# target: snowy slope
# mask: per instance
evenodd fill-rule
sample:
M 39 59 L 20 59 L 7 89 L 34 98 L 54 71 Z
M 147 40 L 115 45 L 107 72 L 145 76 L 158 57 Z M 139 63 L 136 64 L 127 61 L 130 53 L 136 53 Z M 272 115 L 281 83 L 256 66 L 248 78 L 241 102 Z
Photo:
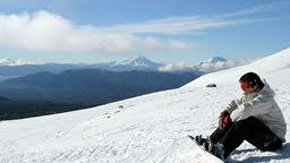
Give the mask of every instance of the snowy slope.
M 21 120 L 7 121 L 0 122 L 0 163 L 21 162 L 58 162 L 62 163 L 77 162 L 171 162 L 213 162 L 217 161 L 199 154 L 197 149 L 186 135 L 209 134 L 217 127 L 217 122 L 220 111 L 234 98 L 241 96 L 237 81 L 241 73 L 251 70 L 257 71 L 264 77 L 276 92 L 276 99 L 284 114 L 286 122 L 290 125 L 290 71 L 289 48 L 277 54 L 265 58 L 249 65 L 210 74 L 189 84 L 183 88 L 155 93 L 85 110 Z M 289 128 L 286 137 L 286 143 L 281 151 L 273 152 L 261 152 L 246 142 L 235 151 L 228 161 L 257 162 L 290 162 L 290 135 Z M 218 88 L 207 88 L 203 86 L 214 80 L 218 84 Z

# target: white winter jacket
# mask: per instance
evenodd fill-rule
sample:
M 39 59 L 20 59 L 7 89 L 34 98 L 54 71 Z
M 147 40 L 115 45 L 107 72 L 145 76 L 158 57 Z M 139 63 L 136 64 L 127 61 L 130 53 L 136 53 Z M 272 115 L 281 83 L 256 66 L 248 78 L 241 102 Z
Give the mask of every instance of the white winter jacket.
M 248 95 L 244 95 L 241 99 L 235 100 L 225 109 L 229 113 L 232 120 L 234 122 L 245 119 L 251 116 L 255 117 L 261 121 L 267 126 L 269 127 L 269 129 L 285 142 L 286 126 L 286 124 L 282 113 L 281 110 L 277 104 L 274 99 L 274 92 L 266 82 L 264 79 L 264 87 L 259 92 L 255 92 Z

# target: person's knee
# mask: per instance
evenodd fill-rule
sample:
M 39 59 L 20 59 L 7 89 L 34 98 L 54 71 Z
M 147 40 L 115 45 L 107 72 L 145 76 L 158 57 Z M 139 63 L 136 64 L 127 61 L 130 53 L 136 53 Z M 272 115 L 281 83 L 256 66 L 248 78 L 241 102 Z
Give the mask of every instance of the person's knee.
M 248 128 L 252 125 L 256 125 L 261 123 L 258 119 L 252 116 L 250 117 L 246 118 L 248 119 L 240 120 L 234 123 L 235 128 L 240 130 L 240 129 L 244 130 L 242 129 L 247 129 L 245 130 L 250 129 Z
M 242 130 L 247 129 L 250 125 L 251 123 L 252 125 L 252 118 L 246 118 L 248 119 L 241 120 L 234 123 L 234 126 L 236 130 Z

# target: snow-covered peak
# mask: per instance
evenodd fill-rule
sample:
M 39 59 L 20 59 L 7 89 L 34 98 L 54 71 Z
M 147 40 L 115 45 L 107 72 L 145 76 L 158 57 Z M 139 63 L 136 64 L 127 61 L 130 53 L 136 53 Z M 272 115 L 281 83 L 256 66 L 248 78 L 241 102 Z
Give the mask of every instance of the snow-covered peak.
M 228 60 L 222 57 L 217 56 L 215 57 L 210 58 L 205 62 L 210 63 L 226 62 Z
M 211 72 L 218 71 L 234 67 L 239 66 L 253 62 L 256 59 L 252 59 L 246 58 L 248 59 L 243 58 L 235 59 L 231 59 L 229 60 L 222 57 L 213 57 L 203 62 L 201 62 L 192 66 L 193 69 L 208 73 Z
M 160 64 L 153 62 L 147 58 L 143 56 L 138 56 L 140 57 L 127 59 L 125 60 L 114 64 L 115 66 L 120 65 L 126 66 L 137 67 L 144 67 L 148 68 L 150 67 L 154 68 L 160 66 Z
M 15 60 L 8 58 L 0 58 L 0 65 L 5 66 L 16 66 L 26 64 L 26 63 L 20 60 Z

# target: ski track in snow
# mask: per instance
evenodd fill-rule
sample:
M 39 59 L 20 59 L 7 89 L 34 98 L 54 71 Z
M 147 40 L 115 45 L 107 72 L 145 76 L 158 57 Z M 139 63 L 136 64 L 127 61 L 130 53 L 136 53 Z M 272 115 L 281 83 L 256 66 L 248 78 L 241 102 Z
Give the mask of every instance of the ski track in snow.
M 122 101 L 84 110 L 27 119 L 0 122 L 0 163 L 56 162 L 60 163 L 83 162 L 160 162 L 213 162 L 213 160 L 198 153 L 195 144 L 186 136 L 199 134 L 208 135 L 217 127 L 219 114 L 230 101 L 241 96 L 241 92 L 238 87 L 238 82 L 234 83 L 226 83 L 215 88 L 197 87 L 189 87 L 166 91 L 145 95 Z M 227 159 L 227 162 L 290 162 L 290 132 L 288 126 L 286 140 L 282 150 L 274 152 L 262 152 L 258 150 L 253 146 L 245 142 Z M 285 121 L 289 126 L 290 120 L 290 68 L 281 70 L 268 74 L 269 78 L 266 78 L 268 82 L 276 92 L 276 99 L 284 114 Z

